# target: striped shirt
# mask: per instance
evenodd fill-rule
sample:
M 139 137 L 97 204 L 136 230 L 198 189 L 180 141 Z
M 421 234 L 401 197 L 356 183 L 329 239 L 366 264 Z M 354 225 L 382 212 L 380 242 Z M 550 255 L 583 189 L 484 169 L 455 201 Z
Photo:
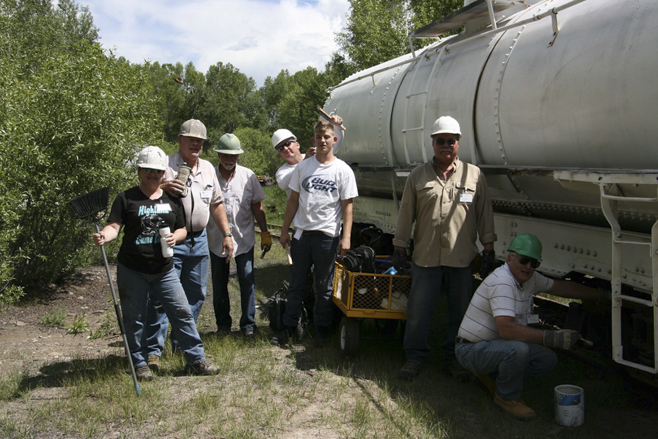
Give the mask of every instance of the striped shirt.
M 553 280 L 535 272 L 531 278 L 521 286 L 515 279 L 506 263 L 492 272 L 482 283 L 475 292 L 459 328 L 458 336 L 473 342 L 501 339 L 494 317 L 503 316 L 514 317 L 517 324 L 526 325 L 528 316 L 532 312 L 533 296 L 550 289 L 553 285 Z

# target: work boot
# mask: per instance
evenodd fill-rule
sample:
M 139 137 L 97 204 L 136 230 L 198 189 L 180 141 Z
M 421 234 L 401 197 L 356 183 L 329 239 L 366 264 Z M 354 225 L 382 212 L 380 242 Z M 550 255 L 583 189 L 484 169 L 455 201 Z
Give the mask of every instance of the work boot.
M 491 376 L 487 374 L 477 373 L 475 375 L 485 387 L 493 396 L 495 393 L 496 386 L 495 381 Z
M 325 344 L 329 336 L 329 328 L 325 326 L 318 326 L 316 328 L 314 340 L 316 349 L 317 348 L 322 348 Z
M 148 365 L 144 366 L 138 367 L 135 371 L 136 377 L 138 380 L 143 381 L 150 381 L 154 378 L 150 370 Z
M 471 373 L 465 369 L 458 363 L 450 363 L 445 365 L 445 370 L 448 375 L 452 377 L 456 381 L 464 383 L 469 381 L 471 377 Z
M 536 415 L 535 411 L 527 406 L 521 399 L 511 400 L 505 400 L 501 399 L 497 393 L 494 397 L 494 402 L 501 408 L 515 417 L 520 420 L 527 420 L 534 419 Z
M 278 331 L 275 335 L 271 337 L 270 342 L 274 345 L 283 346 L 288 343 L 289 339 L 293 336 L 294 328 L 286 327 Z
M 148 367 L 153 370 L 153 371 L 158 372 L 160 368 L 160 357 L 156 355 L 152 354 L 148 355 Z
M 220 370 L 219 367 L 213 365 L 207 361 L 203 361 L 195 364 L 189 364 L 185 367 L 188 374 L 192 375 L 209 376 L 218 374 Z
M 401 369 L 398 374 L 398 378 L 408 381 L 412 381 L 418 374 L 421 368 L 421 364 L 413 361 L 407 360 Z

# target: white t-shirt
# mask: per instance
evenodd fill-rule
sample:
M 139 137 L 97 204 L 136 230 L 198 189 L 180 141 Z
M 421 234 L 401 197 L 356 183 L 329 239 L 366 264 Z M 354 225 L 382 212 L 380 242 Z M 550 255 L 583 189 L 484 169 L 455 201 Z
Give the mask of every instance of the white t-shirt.
M 291 191 L 289 187 L 290 181 L 292 177 L 292 174 L 297 164 L 292 164 L 286 163 L 277 170 L 276 175 L 276 180 L 279 187 L 286 192 L 287 198 L 289 198 Z
M 277 170 L 276 175 L 276 180 L 279 187 L 286 192 L 287 198 L 289 198 L 291 191 L 289 187 L 290 181 L 292 177 L 292 173 L 297 165 L 298 164 L 292 164 L 286 163 Z M 333 146 L 333 153 L 336 154 L 338 150 L 343 137 L 344 130 L 339 128 L 334 125 L 335 131 L 335 135 L 337 139 Z
M 255 245 L 254 216 L 251 205 L 264 200 L 266 196 L 254 172 L 244 166 L 236 165 L 235 172 L 230 181 L 226 181 L 220 174 L 218 165 L 215 169 L 216 175 L 223 194 L 225 207 L 230 229 L 233 235 L 234 249 L 234 257 L 247 252 Z M 211 221 L 207 228 L 209 249 L 216 255 L 222 255 L 222 249 L 223 235 L 215 222 Z
M 535 272 L 531 278 L 521 286 L 513 276 L 507 263 L 492 272 L 481 284 L 475 292 L 459 328 L 458 336 L 473 342 L 485 340 L 494 340 L 502 338 L 498 332 L 495 317 L 502 316 L 514 316 L 516 324 L 527 325 L 527 318 L 532 312 L 533 296 L 550 289 L 553 285 L 553 280 Z
M 296 231 L 321 231 L 330 236 L 337 237 L 340 233 L 340 225 L 342 217 L 341 200 L 348 200 L 359 196 L 353 171 L 345 162 L 337 158 L 327 164 L 321 164 L 314 156 L 298 164 L 294 170 L 289 186 L 291 190 L 299 192 L 299 205 L 293 221 L 293 225 Z

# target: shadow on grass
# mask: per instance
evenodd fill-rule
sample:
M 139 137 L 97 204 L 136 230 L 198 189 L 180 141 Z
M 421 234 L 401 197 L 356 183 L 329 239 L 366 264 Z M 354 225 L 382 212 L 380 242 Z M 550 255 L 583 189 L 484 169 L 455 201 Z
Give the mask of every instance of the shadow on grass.
M 419 375 L 411 383 L 398 379 L 397 374 L 405 359 L 400 329 L 391 335 L 382 334 L 372 319 L 363 319 L 360 324 L 359 354 L 352 358 L 343 357 L 338 346 L 338 334 L 334 334 L 330 345 L 320 349 L 314 348 L 312 338 L 307 338 L 300 343 L 305 347 L 293 353 L 298 370 L 324 369 L 350 379 L 380 412 L 386 415 L 387 411 L 362 383 L 363 378 L 377 383 L 401 409 L 406 411 L 424 425 L 426 429 L 451 438 L 495 438 L 499 437 L 568 438 L 594 438 L 598 439 L 653 436 L 658 422 L 658 389 L 629 378 L 623 369 L 613 366 L 612 360 L 603 369 L 558 351 L 559 365 L 546 376 L 527 379 L 523 397 L 524 401 L 538 413 L 538 419 L 532 422 L 521 422 L 504 413 L 493 404 L 493 398 L 474 377 L 467 383 L 457 382 L 443 372 L 440 348 L 445 338 L 446 302 L 442 297 L 434 314 L 429 344 L 432 351 Z M 585 424 L 580 427 L 566 427 L 558 425 L 554 419 L 554 387 L 563 384 L 575 384 L 585 389 Z M 403 436 L 411 433 L 399 424 L 397 433 Z

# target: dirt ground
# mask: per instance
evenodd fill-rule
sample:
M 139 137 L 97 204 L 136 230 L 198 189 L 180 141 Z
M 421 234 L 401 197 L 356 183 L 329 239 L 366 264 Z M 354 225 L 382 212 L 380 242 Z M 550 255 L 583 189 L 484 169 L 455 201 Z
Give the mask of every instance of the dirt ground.
M 66 329 L 39 324 L 41 320 L 59 309 L 65 309 L 67 325 L 76 317 L 84 314 L 90 329 L 95 332 L 109 319 L 116 323 L 116 317 L 104 267 L 93 267 L 78 272 L 71 282 L 63 286 L 52 286 L 36 304 L 10 308 L 0 312 L 0 369 L 4 372 L 20 370 L 30 374 L 37 373 L 39 366 L 45 363 L 67 361 L 76 358 L 100 358 L 111 353 L 121 355 L 123 351 L 122 339 L 120 335 L 91 339 L 88 332 L 76 335 L 68 333 Z
M 71 282 L 62 286 L 53 286 L 42 299 L 33 304 L 10 308 L 0 312 L 0 376 L 12 371 L 23 371 L 32 376 L 38 375 L 41 366 L 48 363 L 72 361 L 77 358 L 101 358 L 111 355 L 124 356 L 122 337 L 117 334 L 91 339 L 88 332 L 76 335 L 68 333 L 66 328 L 56 328 L 40 324 L 43 318 L 59 309 L 67 310 L 67 325 L 76 317 L 84 314 L 91 331 L 98 331 L 105 322 L 115 322 L 116 318 L 104 267 L 93 267 L 79 271 Z M 642 384 L 634 384 L 628 389 L 637 393 L 636 402 L 618 412 L 607 408 L 592 417 L 595 401 L 588 401 L 588 422 L 605 423 L 605 428 L 600 426 L 594 430 L 598 434 L 592 435 L 583 430 L 570 432 L 553 428 L 552 432 L 538 432 L 538 437 L 585 438 L 595 437 L 601 439 L 610 437 L 639 438 L 655 437 L 658 426 L 658 391 L 645 389 Z M 40 398 L 49 398 L 48 392 L 52 392 L 51 397 L 56 398 L 61 389 L 56 387 L 39 388 Z M 588 382 L 588 386 L 595 386 L 598 378 L 594 377 Z M 477 412 L 467 414 L 477 418 Z M 454 437 L 465 437 L 459 434 Z

